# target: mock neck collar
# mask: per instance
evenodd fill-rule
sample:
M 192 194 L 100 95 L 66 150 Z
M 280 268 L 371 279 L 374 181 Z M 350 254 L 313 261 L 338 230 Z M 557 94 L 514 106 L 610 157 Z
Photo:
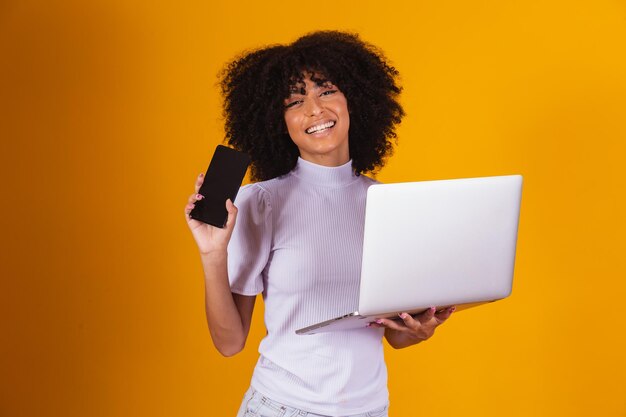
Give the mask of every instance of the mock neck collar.
M 292 172 L 295 176 L 309 182 L 326 186 L 340 186 L 348 184 L 354 181 L 358 176 L 354 171 L 352 167 L 352 159 L 342 165 L 334 167 L 329 167 L 316 164 L 305 160 L 300 157 L 298 157 L 297 163 Z

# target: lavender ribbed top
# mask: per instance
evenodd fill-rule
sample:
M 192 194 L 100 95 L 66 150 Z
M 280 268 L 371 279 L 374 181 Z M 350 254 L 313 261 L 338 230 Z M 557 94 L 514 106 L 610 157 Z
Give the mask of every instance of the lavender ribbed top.
M 245 295 L 264 294 L 266 334 L 259 347 L 260 356 L 254 371 L 251 386 L 261 393 L 279 402 L 314 413 L 328 415 L 345 415 L 363 413 L 385 405 L 388 401 L 387 376 L 382 344 L 383 330 L 371 328 L 298 336 L 294 330 L 357 310 L 359 281 L 361 264 L 366 191 L 374 181 L 368 177 L 355 175 L 350 162 L 338 167 L 325 167 L 299 159 L 295 168 L 284 176 L 242 187 L 235 202 L 239 210 L 237 221 L 228 250 L 228 269 L 232 292 Z

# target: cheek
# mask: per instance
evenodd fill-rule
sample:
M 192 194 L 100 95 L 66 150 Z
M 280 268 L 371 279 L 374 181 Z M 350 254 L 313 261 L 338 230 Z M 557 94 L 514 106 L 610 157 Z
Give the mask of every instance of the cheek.
M 287 116 L 285 115 L 284 114 L 283 121 L 283 127 L 284 125 L 285 129 L 288 129 L 289 125 L 289 121 Z
M 298 124 L 296 118 L 293 114 L 286 114 L 284 118 L 284 121 L 286 128 L 287 131 L 291 132 L 296 130 Z
M 285 117 L 284 120 L 285 129 L 285 133 L 290 137 L 291 141 L 295 143 L 299 141 L 301 129 L 299 127 L 299 122 L 293 117 Z
M 343 119 L 345 123 L 345 124 L 349 126 L 350 122 L 350 110 L 347 105 L 342 106 L 341 109 L 341 116 Z
M 350 110 L 348 104 L 348 103 L 345 97 L 342 97 L 342 101 L 337 104 L 337 111 L 341 113 L 343 115 L 347 117 L 349 116 Z

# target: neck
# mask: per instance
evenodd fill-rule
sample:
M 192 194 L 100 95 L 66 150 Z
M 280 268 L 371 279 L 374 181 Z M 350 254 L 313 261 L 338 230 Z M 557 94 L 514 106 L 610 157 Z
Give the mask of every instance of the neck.
M 357 177 L 352 168 L 351 161 L 349 160 L 344 164 L 337 166 L 324 166 L 299 158 L 296 166 L 292 173 L 294 175 L 306 181 L 320 185 L 331 186 L 341 186 L 352 183 Z
M 344 165 L 351 160 L 348 152 L 343 155 L 313 155 L 301 152 L 300 158 L 308 162 L 319 165 L 327 167 L 336 167 Z

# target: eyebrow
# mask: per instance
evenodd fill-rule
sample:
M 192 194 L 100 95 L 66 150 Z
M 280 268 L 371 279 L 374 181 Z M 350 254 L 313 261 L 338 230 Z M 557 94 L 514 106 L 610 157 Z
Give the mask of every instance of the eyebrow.
M 304 85 L 299 86 L 297 85 L 293 85 L 289 87 L 289 93 L 290 95 L 297 94 L 305 95 L 306 94 L 306 90 Z
M 306 95 L 306 87 L 303 83 L 300 83 L 289 86 L 289 95 L 297 94 Z M 326 88 L 335 87 L 331 80 L 325 79 L 317 79 L 314 84 L 318 87 Z

